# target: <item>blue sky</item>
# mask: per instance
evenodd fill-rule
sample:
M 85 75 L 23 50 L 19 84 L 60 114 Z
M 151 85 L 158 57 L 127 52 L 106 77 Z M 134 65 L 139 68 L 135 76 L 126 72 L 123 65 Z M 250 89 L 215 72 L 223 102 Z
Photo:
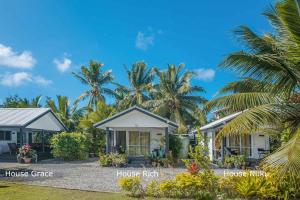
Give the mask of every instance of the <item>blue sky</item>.
M 136 61 L 144 60 L 149 66 L 156 66 L 161 69 L 166 68 L 167 64 L 175 64 L 184 63 L 186 69 L 201 72 L 193 81 L 193 83 L 204 87 L 206 91 L 205 97 L 209 99 L 225 84 L 236 79 L 235 74 L 218 70 L 217 66 L 225 55 L 241 48 L 232 35 L 231 31 L 239 25 L 246 25 L 259 33 L 270 31 L 270 25 L 261 13 L 269 7 L 273 1 L 251 0 L 232 0 L 224 1 L 196 0 L 192 1 L 160 0 L 153 1 L 141 0 L 119 0 L 109 1 L 75 0 L 71 1 L 63 0 L 26 0 L 1 0 L 0 5 L 0 97 L 1 101 L 7 96 L 17 94 L 22 97 L 31 98 L 38 95 L 49 96 L 53 97 L 58 94 L 69 96 L 72 101 L 87 88 L 70 75 L 72 71 L 78 71 L 81 65 L 86 64 L 92 59 L 100 61 L 105 64 L 104 70 L 112 70 L 117 82 L 127 85 L 127 79 L 123 65 L 129 66 Z

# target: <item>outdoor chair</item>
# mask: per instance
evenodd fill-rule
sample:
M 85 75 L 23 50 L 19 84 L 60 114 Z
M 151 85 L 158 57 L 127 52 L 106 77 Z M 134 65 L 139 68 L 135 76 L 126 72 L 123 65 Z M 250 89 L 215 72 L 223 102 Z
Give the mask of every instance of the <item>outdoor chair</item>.
M 12 155 L 12 153 L 17 153 L 18 152 L 18 148 L 16 143 L 8 143 L 9 151 L 10 151 L 10 155 Z

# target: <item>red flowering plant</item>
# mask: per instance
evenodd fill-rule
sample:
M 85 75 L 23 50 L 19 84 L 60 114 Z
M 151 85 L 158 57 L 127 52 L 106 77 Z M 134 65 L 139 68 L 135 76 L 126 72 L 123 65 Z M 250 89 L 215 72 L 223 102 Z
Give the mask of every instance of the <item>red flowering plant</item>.
M 187 168 L 188 172 L 193 175 L 197 175 L 199 173 L 200 169 L 196 162 L 191 163 L 188 167 L 187 165 Z
M 29 144 L 27 144 L 23 145 L 20 149 L 19 147 L 19 155 L 17 155 L 21 158 L 32 158 L 36 157 L 36 151 L 34 149 L 33 150 Z

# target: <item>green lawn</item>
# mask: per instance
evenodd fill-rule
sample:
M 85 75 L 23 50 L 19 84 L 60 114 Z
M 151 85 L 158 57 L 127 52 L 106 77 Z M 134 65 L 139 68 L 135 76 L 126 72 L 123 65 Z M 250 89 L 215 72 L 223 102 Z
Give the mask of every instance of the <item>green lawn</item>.
M 93 192 L 83 191 L 77 190 L 59 189 L 55 188 L 47 187 L 34 186 L 16 183 L 6 182 L 0 181 L 0 199 L 3 200 L 66 200 L 66 199 L 70 200 L 74 199 L 75 200 L 116 200 L 120 199 L 125 200 L 133 199 L 121 194 L 115 193 Z

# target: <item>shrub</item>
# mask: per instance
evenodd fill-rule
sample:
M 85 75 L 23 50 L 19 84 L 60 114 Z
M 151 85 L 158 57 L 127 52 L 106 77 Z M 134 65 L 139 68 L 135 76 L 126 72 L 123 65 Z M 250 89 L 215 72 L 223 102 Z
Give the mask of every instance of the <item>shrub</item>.
M 234 157 L 230 156 L 225 156 L 224 161 L 224 166 L 227 168 L 232 168 L 234 165 L 234 160 L 235 162 Z
M 139 176 L 134 176 L 136 177 L 126 177 L 119 179 L 119 181 L 118 183 L 121 188 L 124 192 L 128 193 L 129 196 L 134 197 L 142 197 L 144 196 L 144 192 L 143 188 L 141 184 L 141 180 Z
M 127 164 L 127 158 L 125 154 L 109 153 L 111 154 L 100 154 L 100 157 L 99 162 L 101 166 L 110 166 L 121 167 Z
M 172 155 L 174 158 L 178 158 L 181 150 L 182 148 L 182 143 L 180 137 L 177 135 L 170 134 L 169 137 L 169 150 L 172 151 Z
M 159 182 L 155 180 L 151 181 L 146 187 L 146 188 L 145 192 L 146 196 L 153 197 L 157 197 L 155 198 L 161 197 L 161 194 L 159 188 Z
M 191 168 L 189 167 L 194 163 L 196 163 L 198 167 L 199 167 L 205 170 L 210 170 L 210 160 L 208 154 L 207 138 L 203 138 L 203 137 L 201 132 L 199 128 L 197 131 L 197 144 L 194 148 L 194 149 L 190 146 L 189 150 L 189 154 L 188 154 L 191 159 L 184 159 L 182 160 L 185 164 L 187 168 Z
M 52 150 L 52 153 L 54 157 L 60 158 L 64 160 L 82 160 L 87 158 L 86 138 L 83 134 L 74 132 L 71 133 L 63 132 L 62 133 L 56 134 L 52 137 L 50 142 Z
M 276 199 L 276 198 L 281 196 L 283 199 L 283 193 L 285 192 L 280 192 L 279 185 L 281 184 L 277 181 L 279 180 L 274 179 L 270 176 L 266 176 L 256 175 L 250 172 L 244 172 L 243 175 L 239 176 L 229 176 L 221 178 L 219 184 L 222 191 L 226 193 L 229 197 L 235 197 L 237 196 L 242 197 L 247 199 L 251 198 L 260 199 Z
M 159 184 L 159 188 L 161 195 L 165 197 L 178 198 L 194 198 L 203 199 L 205 195 L 204 193 L 210 193 L 209 197 L 213 198 L 215 194 L 215 190 L 217 187 L 217 178 L 213 175 L 215 174 L 207 174 L 211 172 L 207 171 L 205 172 L 201 172 L 197 175 L 195 175 L 188 173 L 183 173 L 179 174 L 172 180 L 167 180 L 163 181 Z

